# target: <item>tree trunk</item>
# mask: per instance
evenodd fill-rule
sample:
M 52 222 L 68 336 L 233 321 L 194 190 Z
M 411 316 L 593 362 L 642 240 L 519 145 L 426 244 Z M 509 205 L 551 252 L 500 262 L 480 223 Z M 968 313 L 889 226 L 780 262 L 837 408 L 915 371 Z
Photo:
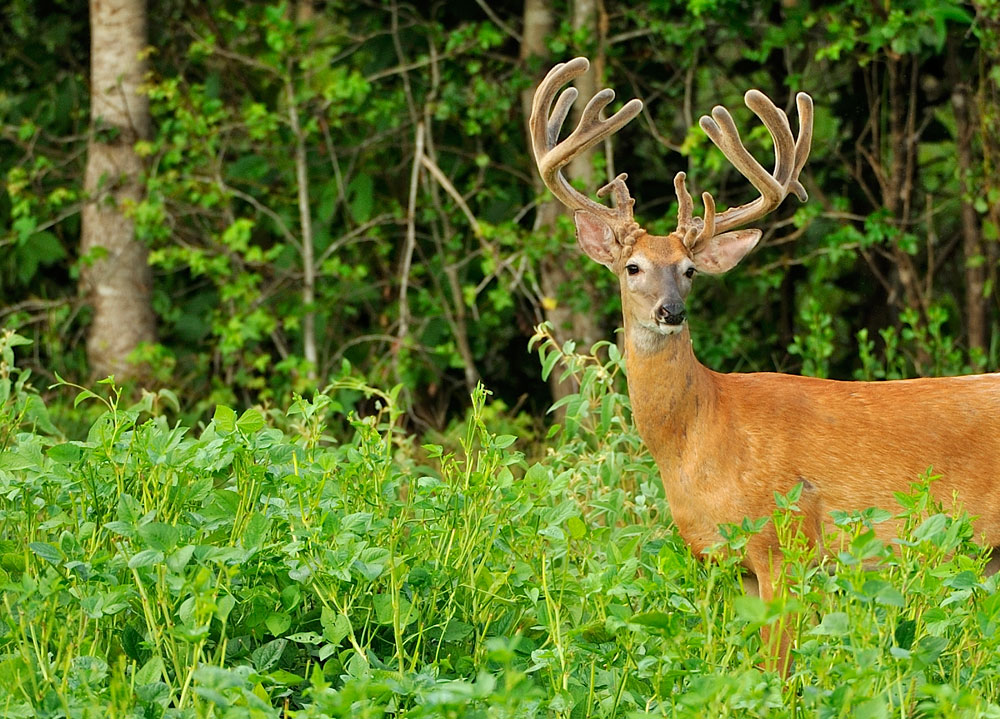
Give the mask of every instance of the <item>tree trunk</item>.
M 302 302 L 305 308 L 303 320 L 303 355 L 308 364 L 307 377 L 312 382 L 316 380 L 319 367 L 316 332 L 315 291 L 317 274 L 314 243 L 314 238 L 310 204 L 310 188 L 305 130 L 301 127 L 293 78 L 290 73 L 286 81 L 289 125 L 295 140 L 294 155 L 296 171 L 296 184 L 300 224 L 301 254 L 303 273 Z
M 952 107 L 956 123 L 956 143 L 959 177 L 961 220 L 965 266 L 965 309 L 968 345 L 970 350 L 983 351 L 986 347 L 987 323 L 984 293 L 986 277 L 984 251 L 977 213 L 973 204 L 973 193 L 977 191 L 972 187 L 973 167 L 972 141 L 974 132 L 971 88 L 964 79 L 965 75 L 959 63 L 957 42 L 953 39 L 949 44 L 947 67 L 949 82 L 952 88 Z
M 884 205 L 896 221 L 901 231 L 905 231 L 910 225 L 916 163 L 917 139 L 915 135 L 916 111 L 916 83 L 918 76 L 918 65 L 915 57 L 905 55 L 900 57 L 890 57 L 887 61 L 889 128 L 888 146 L 889 166 Z M 919 310 L 925 318 L 930 299 L 922 285 L 920 275 L 911 256 L 896 243 L 889 249 L 895 264 L 895 270 L 905 301 L 908 306 Z
M 575 312 L 566 296 L 569 291 L 579 292 L 584 282 L 583 291 L 593 296 L 597 293 L 585 279 L 569 270 L 561 253 L 544 258 L 540 267 L 540 285 L 545 296 L 543 309 L 546 320 L 552 324 L 554 337 L 561 343 L 572 338 L 587 349 L 604 335 L 599 316 L 592 312 Z M 545 40 L 555 27 L 549 0 L 525 0 L 523 35 L 521 57 L 524 62 L 536 57 L 549 60 Z M 575 0 L 573 19 L 575 28 L 588 27 L 598 34 L 599 7 L 595 0 Z M 573 160 L 567 169 L 568 177 L 581 181 L 591 193 L 595 188 L 591 150 Z M 551 200 L 539 204 L 536 212 L 535 229 L 539 231 L 554 227 L 557 218 L 565 210 L 557 200 Z M 602 56 L 598 54 L 587 73 L 576 80 L 575 85 L 584 101 L 593 96 L 602 65 Z M 550 386 L 554 401 L 575 391 L 576 387 L 569 381 L 560 382 L 557 371 L 550 376 Z M 522 105 L 525 122 L 530 114 L 534 87 L 522 93 Z M 570 120 L 577 123 L 583 104 L 578 102 Z M 544 188 L 537 173 L 533 173 L 537 190 L 541 192 Z M 549 69 L 547 61 L 543 70 Z M 576 252 L 575 248 L 565 250 Z
M 598 92 L 598 84 L 604 75 L 604 14 L 601 0 L 573 0 L 573 25 L 576 32 L 586 31 L 594 40 L 594 49 L 584 53 L 591 58 L 591 65 L 588 71 L 575 80 L 574 85 L 583 101 L 575 104 L 572 114 L 574 126 L 580 121 L 585 103 Z M 569 326 L 570 337 L 580 343 L 586 351 L 597 341 L 607 337 L 599 314 L 592 312 L 581 312 L 566 308 L 571 316 Z M 592 193 L 607 182 L 595 176 L 593 164 L 593 152 L 604 150 L 605 144 L 600 144 L 588 152 L 582 153 L 571 161 L 566 169 L 570 177 L 581 182 L 587 193 Z M 599 307 L 602 299 L 589 281 L 585 277 L 568 275 L 564 263 L 553 257 L 561 283 L 567 287 L 574 287 L 590 296 L 589 307 Z M 557 390 L 555 399 L 562 395 Z
M 574 105 L 571 117 L 574 126 L 579 123 L 586 102 L 596 94 L 598 79 L 603 76 L 603 50 L 598 42 L 596 52 L 583 52 L 592 62 L 587 72 L 575 79 L 574 84 L 582 100 Z M 572 22 L 574 31 L 579 35 L 585 32 L 597 38 L 599 9 L 597 0 L 574 0 Z M 590 192 L 596 189 L 592 151 L 581 154 L 570 161 L 566 169 L 567 176 L 579 182 Z
M 295 4 L 295 18 L 298 23 L 304 23 L 313 21 L 316 14 L 312 0 L 298 0 Z
M 978 136 L 982 146 L 982 182 L 979 189 L 986 202 L 986 212 L 982 219 L 981 229 L 985 247 L 987 287 L 990 298 L 989 306 L 996 312 L 996 302 L 1000 294 L 996 290 L 998 283 L 997 269 L 1000 262 L 1000 204 L 994 200 L 1000 196 L 1000 83 L 994 70 L 1000 63 L 1000 12 L 993 2 L 978 0 L 973 3 L 976 8 L 976 20 L 982 34 L 979 56 L 979 83 L 977 101 L 978 119 Z M 993 325 L 989 328 L 992 335 Z
M 89 199 L 82 212 L 81 285 L 93 307 L 94 314 L 87 341 L 87 355 L 92 371 L 100 376 L 136 377 L 142 368 L 129 361 L 129 355 L 143 342 L 155 342 L 155 320 L 151 305 L 152 280 L 147 248 L 135 239 L 133 221 L 127 217 L 128 205 L 139 201 L 143 195 L 141 159 L 133 148 L 138 140 L 148 138 L 150 126 L 148 98 L 138 91 L 146 70 L 144 55 L 147 45 L 145 0 L 90 0 L 91 44 L 91 128 L 84 188 Z

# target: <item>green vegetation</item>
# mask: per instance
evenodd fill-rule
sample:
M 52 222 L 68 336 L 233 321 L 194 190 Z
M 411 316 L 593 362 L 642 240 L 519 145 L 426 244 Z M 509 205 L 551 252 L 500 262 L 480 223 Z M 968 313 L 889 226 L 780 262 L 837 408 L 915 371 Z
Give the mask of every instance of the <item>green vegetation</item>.
M 151 137 L 136 148 L 146 161 L 143 198 L 120 209 L 133 219 L 153 265 L 157 343 L 137 352 L 151 367 L 150 383 L 175 389 L 187 422 L 195 422 L 220 402 L 241 410 L 260 402 L 284 406 L 336 376 L 345 358 L 374 386 L 402 385 L 402 404 L 417 426 L 439 429 L 463 413 L 479 378 L 505 402 L 541 416 L 551 402 L 524 348 L 538 321 L 552 318 L 559 341 L 609 339 L 620 318 L 616 286 L 606 271 L 578 255 L 567 217 L 535 222 L 540 204 L 520 97 L 554 62 L 585 53 L 605 68 L 599 82 L 645 102 L 645 114 L 613 139 L 613 155 L 595 154 L 593 193 L 610 171 L 628 171 L 640 221 L 652 231 L 670 232 L 677 212 L 671 178 L 685 169 L 694 192 L 710 190 L 722 207 L 746 202 L 753 192 L 697 128 L 697 118 L 720 102 L 731 109 L 752 151 L 769 158 L 767 134 L 741 102 L 745 89 L 758 86 L 782 105 L 799 89 L 812 93 L 817 107 L 814 149 L 802 177 L 812 198 L 802 206 L 791 200 L 767 220 L 762 246 L 730 277 L 697 281 L 689 310 L 698 356 L 713 369 L 803 372 L 841 378 L 925 375 L 997 368 L 1000 334 L 995 296 L 1000 198 L 1000 75 L 997 2 L 936 0 L 739 3 L 701 0 L 603 4 L 605 16 L 574 21 L 577 2 L 553 0 L 542 46 L 525 50 L 529 19 L 524 0 L 451 3 L 177 0 L 149 5 Z M 35 343 L 23 361 L 38 374 L 89 382 L 83 342 L 92 311 L 76 281 L 88 261 L 78 247 L 88 124 L 88 22 L 85 3 L 11 1 L 0 12 L 0 178 L 0 320 Z M 585 336 L 551 316 L 567 307 L 588 326 Z M 315 280 L 307 302 L 306 276 Z
M 127 406 L 111 382 L 77 396 L 98 411 L 84 440 L 68 440 L 49 422 L 43 405 L 13 361 L 20 337 L 8 333 L 2 340 L 0 492 L 0 715 L 15 717 L 159 716 L 438 717 L 855 716 L 1000 717 L 1000 594 L 996 577 L 983 580 L 984 557 L 972 544 L 969 520 L 948 517 L 931 504 L 925 481 L 902 499 L 907 538 L 893 552 L 874 540 L 870 527 L 890 514 L 872 511 L 838 518 L 850 545 L 820 567 L 795 533 L 795 495 L 779 499 L 774 520 L 787 541 L 789 594 L 769 605 L 742 595 L 736 564 L 740 547 L 761 522 L 731 528 L 713 563 L 694 558 L 670 525 L 657 475 L 630 426 L 627 398 L 616 390 L 622 367 L 613 345 L 596 348 L 603 359 L 563 352 L 539 336 L 543 364 L 575 375 L 582 389 L 566 401 L 565 422 L 532 448 L 497 430 L 487 390 L 476 389 L 467 420 L 423 447 L 399 429 L 398 391 L 383 393 L 349 378 L 282 411 L 216 409 L 212 421 L 197 431 L 168 422 L 169 392 Z M 757 629 L 766 624 L 789 626 L 800 642 L 789 683 L 758 668 L 766 656 Z

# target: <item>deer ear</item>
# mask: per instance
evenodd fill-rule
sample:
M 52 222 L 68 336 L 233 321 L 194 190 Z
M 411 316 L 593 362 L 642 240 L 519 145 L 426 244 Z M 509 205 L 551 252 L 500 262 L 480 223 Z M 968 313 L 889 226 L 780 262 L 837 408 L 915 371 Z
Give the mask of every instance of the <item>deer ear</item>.
M 616 259 L 617 241 L 613 231 L 607 223 L 596 215 L 586 210 L 577 210 L 574 214 L 578 244 L 585 254 L 595 261 L 610 268 Z
M 703 246 L 694 253 L 693 260 L 697 270 L 707 274 L 722 274 L 731 269 L 756 246 L 762 235 L 761 231 L 757 229 L 748 229 L 724 233 L 713 237 L 706 241 Z

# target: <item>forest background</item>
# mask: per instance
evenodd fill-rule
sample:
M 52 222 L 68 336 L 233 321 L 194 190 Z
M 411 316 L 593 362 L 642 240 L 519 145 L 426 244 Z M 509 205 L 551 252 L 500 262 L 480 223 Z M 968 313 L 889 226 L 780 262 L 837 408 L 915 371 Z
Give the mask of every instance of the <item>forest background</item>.
M 651 232 L 672 230 L 676 208 L 671 178 L 684 169 L 696 191 L 711 190 L 723 205 L 745 202 L 753 191 L 697 128 L 697 118 L 719 103 L 731 108 L 750 148 L 766 158 L 771 140 L 741 102 L 746 88 L 757 87 L 788 108 L 795 91 L 809 91 L 817 105 L 815 145 L 804 175 L 809 203 L 788 202 L 771 218 L 759 250 L 726 278 L 698 281 L 690 312 L 696 352 L 709 367 L 724 371 L 775 370 L 841 378 L 875 379 L 996 369 L 1000 350 L 996 293 L 1000 184 L 1000 3 L 907 2 L 598 2 L 339 3 L 131 2 L 149 21 L 94 17 L 94 51 L 107 74 L 92 83 L 88 10 L 78 2 L 14 0 L 0 14 L 4 40 L 0 55 L 0 319 L 33 343 L 21 362 L 42 378 L 85 381 L 111 374 L 175 390 L 188 417 L 202 416 L 216 404 L 278 403 L 351 371 L 379 386 L 401 384 L 414 427 L 440 427 L 465 408 L 480 378 L 508 406 L 539 415 L 568 390 L 545 382 L 526 348 L 535 324 L 550 320 L 556 339 L 586 346 L 612 335 L 620 320 L 616 280 L 577 252 L 570 220 L 540 188 L 524 130 L 533 83 L 554 63 L 583 53 L 595 62 L 581 82 L 584 95 L 600 84 L 646 102 L 642 117 L 569 171 L 590 192 L 619 171 L 629 172 L 639 218 Z

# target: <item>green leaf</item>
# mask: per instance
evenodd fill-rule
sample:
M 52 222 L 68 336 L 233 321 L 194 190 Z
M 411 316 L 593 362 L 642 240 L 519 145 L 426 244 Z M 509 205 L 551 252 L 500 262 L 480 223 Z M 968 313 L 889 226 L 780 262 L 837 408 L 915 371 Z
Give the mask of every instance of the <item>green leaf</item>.
M 948 647 L 948 641 L 945 637 L 927 636 L 923 636 L 912 649 L 912 656 L 914 668 L 918 670 L 923 670 L 936 662 L 942 653 Z
M 809 631 L 810 634 L 825 636 L 843 636 L 849 633 L 850 629 L 849 618 L 847 614 L 843 612 L 831 612 L 824 616 L 820 624 Z
M 969 570 L 965 570 L 944 581 L 945 586 L 960 590 L 964 590 L 971 589 L 977 586 L 978 582 L 975 574 Z
M 304 681 L 304 678 L 289 671 L 282 669 L 281 669 L 268 673 L 268 677 L 277 684 L 283 686 L 296 686 Z
M 442 641 L 453 642 L 458 642 L 466 639 L 474 633 L 474 627 L 467 623 L 452 619 L 448 623 L 442 635 Z
M 216 604 L 216 616 L 220 621 L 225 622 L 236 603 L 235 597 L 229 594 L 227 594 L 217 599 Z
M 875 597 L 875 601 L 879 604 L 901 608 L 905 607 L 905 599 L 902 593 L 896 587 L 889 585 L 879 590 Z
M 301 644 L 312 645 L 317 645 L 324 642 L 324 637 L 314 632 L 301 632 L 286 636 L 287 640 Z
M 339 645 L 344 638 L 352 632 L 352 626 L 349 618 L 345 615 L 336 613 L 334 610 L 328 607 L 323 607 L 321 614 L 321 624 L 323 628 L 323 635 L 326 640 L 334 645 Z
M 247 181 L 259 181 L 272 171 L 271 165 L 266 158 L 256 154 L 247 153 L 242 155 L 226 165 L 226 173 L 229 179 L 233 179 Z
M 59 444 L 49 448 L 45 453 L 54 461 L 63 464 L 71 464 L 80 460 L 83 454 L 82 449 L 77 443 L 71 442 Z
M 121 646 L 127 656 L 135 661 L 139 661 L 142 656 L 142 645 L 143 639 L 141 634 L 131 625 L 126 625 L 122 631 L 121 636 Z
M 28 546 L 31 551 L 37 556 L 50 563 L 57 566 L 63 561 L 64 557 L 61 551 L 53 545 L 45 542 L 31 542 Z
M 316 209 L 316 224 L 323 227 L 329 226 L 334 216 L 339 200 L 339 185 L 335 176 L 328 181 L 319 185 L 318 190 L 318 199 Z
M 566 527 L 569 534 L 572 539 L 580 539 L 585 536 L 587 528 L 585 523 L 578 516 L 571 516 L 566 521 Z
M 379 594 L 374 596 L 373 601 L 377 623 L 384 625 L 392 625 L 394 621 L 394 614 L 393 595 L 387 594 Z M 405 627 L 417 619 L 416 613 L 412 604 L 403 596 L 397 594 L 396 601 L 399 612 L 400 626 Z
M 128 566 L 133 569 L 151 566 L 161 563 L 164 559 L 164 555 L 162 551 L 151 549 L 141 551 L 132 557 L 128 562 Z
M 903 619 L 898 622 L 894 632 L 894 638 L 897 645 L 901 648 L 907 650 L 911 648 L 915 636 L 916 622 L 911 619 Z
M 82 389 L 77 395 L 74 400 L 74 409 L 78 407 L 85 400 L 99 397 L 95 393 L 87 389 Z
M 193 555 L 196 547 L 192 545 L 187 545 L 178 549 L 167 557 L 166 562 L 169 569 L 176 574 L 180 574 L 188 563 Z
M 364 223 L 370 219 L 374 205 L 374 180 L 369 174 L 360 173 L 348 184 L 349 210 L 355 222 Z
M 535 463 L 529 467 L 525 474 L 524 480 L 531 485 L 547 482 L 550 477 L 550 471 L 548 467 L 541 463 Z
M 17 268 L 18 279 L 24 284 L 30 282 L 35 276 L 39 266 L 49 266 L 66 257 L 66 252 L 56 235 L 46 231 L 33 233 L 23 247 L 19 248 Z M 19 220 L 13 224 L 18 225 Z
M 160 680 L 163 675 L 163 664 L 162 659 L 158 656 L 154 656 L 147 661 L 135 674 L 135 683 L 139 686 L 147 685 Z
M 853 719 L 887 719 L 890 715 L 885 697 L 877 696 L 862 701 L 853 707 L 851 715 Z
M 940 21 L 951 21 L 963 25 L 968 25 L 973 22 L 974 16 L 967 10 L 959 5 L 948 2 L 942 2 L 931 5 L 928 9 L 928 14 Z
M 142 515 L 142 507 L 136 499 L 131 494 L 124 493 L 119 496 L 117 506 L 117 516 L 119 521 L 128 525 L 134 525 L 138 523 L 139 519 Z
M 234 410 L 224 405 L 218 405 L 215 410 L 213 420 L 217 429 L 222 432 L 228 433 L 235 432 L 237 416 Z
M 289 629 L 291 622 L 291 618 L 288 614 L 281 612 L 275 612 L 268 615 L 265 621 L 266 626 L 273 636 L 279 636 Z
M 299 584 L 289 584 L 284 588 L 280 594 L 281 607 L 287 611 L 290 611 L 297 607 L 301 599 L 301 590 Z
M 545 357 L 542 363 L 542 368 L 541 373 L 543 381 L 547 381 L 556 364 L 562 356 L 557 351 L 550 351 Z
M 661 630 L 670 630 L 673 626 L 670 615 L 661 611 L 651 611 L 644 613 L 633 615 L 629 621 L 633 623 Z
M 176 547 L 180 537 L 180 530 L 176 527 L 172 525 L 159 522 L 152 522 L 138 527 L 137 533 L 151 549 L 158 550 L 165 553 L 170 552 Z
M 263 414 L 258 410 L 254 408 L 250 408 L 244 412 L 236 422 L 236 426 L 244 435 L 251 435 L 256 433 L 265 428 L 266 425 Z
M 270 528 L 271 522 L 263 514 L 253 511 L 242 534 L 242 540 L 243 546 L 249 549 L 260 549 Z
M 254 651 L 251 655 L 251 660 L 257 671 L 262 673 L 266 672 L 279 661 L 288 643 L 286 639 L 277 639 L 263 645 Z
M 517 438 L 513 435 L 497 435 L 492 442 L 493 446 L 498 449 L 506 449 L 515 443 Z
M 762 624 L 766 621 L 768 612 L 766 603 L 759 596 L 745 595 L 741 595 L 734 598 L 734 609 L 736 616 L 742 620 L 751 624 Z
M 930 516 L 914 530 L 912 536 L 917 541 L 933 540 L 942 536 L 947 526 L 948 518 L 945 514 L 938 513 Z

